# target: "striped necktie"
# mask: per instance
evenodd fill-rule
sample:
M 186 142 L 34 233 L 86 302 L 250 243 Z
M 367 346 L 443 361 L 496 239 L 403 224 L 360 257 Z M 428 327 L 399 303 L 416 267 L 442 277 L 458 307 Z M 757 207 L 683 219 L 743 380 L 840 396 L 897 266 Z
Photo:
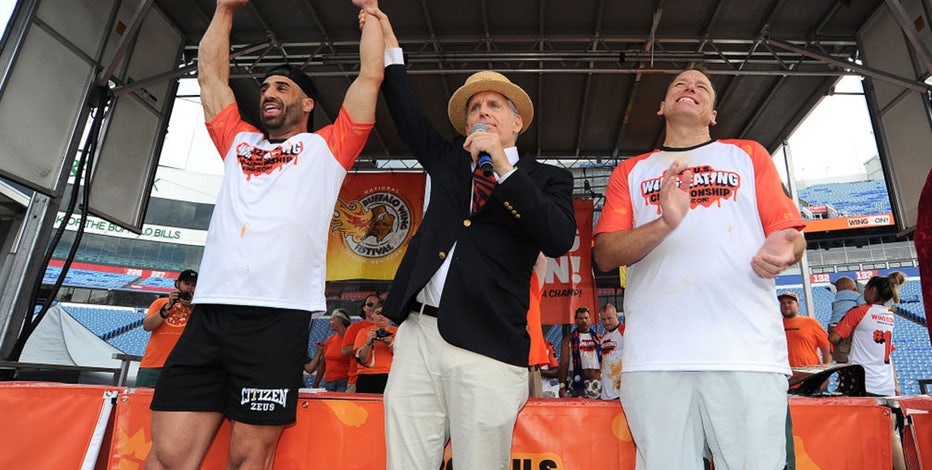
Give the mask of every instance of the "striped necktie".
M 492 191 L 497 183 L 493 175 L 485 176 L 479 167 L 478 164 L 473 173 L 473 195 L 472 200 L 471 213 L 475 214 L 478 210 L 484 206 L 487 201 L 491 196 Z

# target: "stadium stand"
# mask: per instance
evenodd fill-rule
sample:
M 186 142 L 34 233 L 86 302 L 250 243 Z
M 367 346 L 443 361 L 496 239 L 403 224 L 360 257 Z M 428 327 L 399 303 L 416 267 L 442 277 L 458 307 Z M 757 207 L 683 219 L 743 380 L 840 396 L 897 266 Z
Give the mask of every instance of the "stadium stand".
M 174 286 L 175 279 L 162 277 L 149 277 L 135 283 L 136 286 L 145 287 L 149 287 L 172 289 Z
M 893 335 L 896 348 L 892 356 L 897 369 L 898 378 L 902 395 L 914 395 L 920 393 L 918 381 L 922 379 L 932 379 L 932 348 L 927 330 L 923 325 L 926 321 L 919 281 L 914 279 L 906 283 L 901 292 L 901 303 L 894 306 L 898 316 Z M 91 305 L 61 304 L 65 310 L 95 334 L 128 354 L 143 355 L 149 335 L 140 325 L 146 313 L 144 308 L 113 307 Z M 812 291 L 816 318 L 826 327 L 834 295 L 826 285 L 814 285 Z M 312 319 L 308 348 L 312 354 L 317 341 L 323 341 L 333 333 L 329 326 L 329 315 Z M 563 325 L 544 325 L 544 337 L 555 345 L 558 357 L 563 334 Z M 778 292 L 791 291 L 802 297 L 803 291 L 801 287 L 793 286 L 787 287 L 779 286 Z M 597 318 L 593 322 L 593 329 L 599 333 L 605 332 Z M 778 303 L 774 298 L 774 314 L 779 315 Z M 805 314 L 806 306 L 804 301 L 800 307 L 801 314 Z M 358 293 L 360 301 L 368 293 Z M 153 282 L 164 278 L 148 278 Z
M 903 318 L 898 318 L 894 325 L 893 342 L 896 348 L 891 355 L 893 361 L 896 367 L 897 377 L 902 395 L 915 395 L 920 393 L 918 379 L 932 379 L 932 350 L 927 329 L 921 325 Z
M 63 285 L 74 287 L 83 287 L 105 289 L 118 289 L 123 288 L 137 279 L 137 275 L 113 273 L 70 268 L 64 281 Z M 43 278 L 43 284 L 53 284 L 57 279 L 61 272 L 61 267 L 49 266 L 46 271 Z
M 816 184 L 800 190 L 798 194 L 799 198 L 807 202 L 811 205 L 828 205 L 848 216 L 857 215 L 882 214 L 892 212 L 885 183 L 881 180 L 859 182 Z
M 114 336 L 106 341 L 126 354 L 142 356 L 144 353 L 151 333 L 143 329 L 141 325 Z
M 128 307 L 116 307 L 89 305 L 62 304 L 62 308 L 74 318 L 100 338 L 105 340 L 138 327 L 140 329 L 145 315 L 136 309 Z
M 908 281 L 903 287 L 900 292 L 900 303 L 896 305 L 898 313 L 914 321 L 922 323 L 928 322 L 925 315 L 924 304 L 922 299 L 920 282 L 918 279 Z

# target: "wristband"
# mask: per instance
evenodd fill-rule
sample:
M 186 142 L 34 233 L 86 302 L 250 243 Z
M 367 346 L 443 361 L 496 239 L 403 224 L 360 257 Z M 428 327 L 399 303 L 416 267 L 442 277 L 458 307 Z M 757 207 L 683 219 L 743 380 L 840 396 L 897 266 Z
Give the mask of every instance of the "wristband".
M 159 311 L 159 316 L 163 319 L 167 319 L 168 317 L 167 313 L 165 312 L 164 308 L 161 308 Z

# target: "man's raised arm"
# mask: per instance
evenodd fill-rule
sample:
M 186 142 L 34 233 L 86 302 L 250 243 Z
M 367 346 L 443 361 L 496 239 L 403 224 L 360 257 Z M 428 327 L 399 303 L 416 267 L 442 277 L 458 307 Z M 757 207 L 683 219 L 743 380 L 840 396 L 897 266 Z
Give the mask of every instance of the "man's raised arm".
M 216 8 L 212 19 L 199 45 L 198 52 L 198 82 L 200 87 L 201 99 L 206 121 L 210 121 L 229 104 L 235 102 L 235 97 L 229 83 L 230 32 L 235 11 L 248 2 L 248 0 L 217 0 Z
M 360 42 L 360 73 L 350 86 L 344 98 L 343 106 L 352 120 L 358 123 L 364 123 L 375 122 L 375 111 L 379 90 L 384 74 L 384 44 L 382 28 L 378 19 L 372 15 L 377 9 L 377 3 L 373 0 L 354 0 L 353 3 L 365 9 L 371 20 L 362 22 L 362 30 Z

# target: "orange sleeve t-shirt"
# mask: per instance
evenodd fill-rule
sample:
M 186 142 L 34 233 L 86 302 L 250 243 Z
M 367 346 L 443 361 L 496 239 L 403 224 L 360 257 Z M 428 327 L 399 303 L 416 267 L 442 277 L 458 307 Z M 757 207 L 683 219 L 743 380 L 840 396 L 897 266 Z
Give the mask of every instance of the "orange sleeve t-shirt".
M 389 373 L 393 359 L 393 351 L 388 345 L 378 340 L 374 345 L 373 353 L 375 357 L 374 363 L 370 360 L 371 367 L 366 367 L 360 364 L 358 370 L 358 375 L 366 375 L 385 374 Z M 366 343 L 368 331 L 379 329 L 375 324 L 370 327 L 360 330 L 357 334 L 354 345 L 354 354 Z M 394 335 L 398 329 L 394 326 L 389 326 L 384 328 L 393 334 L 392 341 L 394 341 Z
M 324 347 L 324 358 L 326 365 L 324 376 L 324 381 L 331 382 L 347 378 L 350 365 L 355 362 L 352 356 L 342 356 L 342 345 L 344 337 L 335 333 L 326 339 Z
M 529 363 L 530 367 L 535 365 L 542 366 L 548 364 L 548 358 L 546 346 L 544 342 L 541 320 L 541 308 L 540 310 L 542 292 L 536 272 L 532 272 L 530 284 L 529 307 L 527 314 L 527 328 L 530 338 Z
M 357 335 L 360 330 L 365 329 L 373 325 L 373 323 L 365 319 L 353 323 L 347 328 L 342 341 L 341 347 L 352 346 L 353 348 L 353 354 L 348 356 L 349 360 L 348 371 L 348 384 L 355 384 L 359 368 L 362 367 L 353 357 L 355 353 L 355 340 Z
M 152 331 L 139 367 L 144 368 L 161 368 L 180 337 L 186 326 L 190 315 L 190 307 L 183 306 L 181 302 L 176 302 L 169 311 L 168 316 L 156 329 Z M 151 304 L 146 316 L 158 315 L 163 306 L 168 303 L 169 297 L 158 299 Z
M 791 367 L 797 367 L 819 365 L 822 361 L 819 356 L 819 349 L 830 347 L 827 333 L 819 322 L 812 317 L 798 316 L 790 320 L 784 319 L 783 321 L 787 342 L 789 363 Z

